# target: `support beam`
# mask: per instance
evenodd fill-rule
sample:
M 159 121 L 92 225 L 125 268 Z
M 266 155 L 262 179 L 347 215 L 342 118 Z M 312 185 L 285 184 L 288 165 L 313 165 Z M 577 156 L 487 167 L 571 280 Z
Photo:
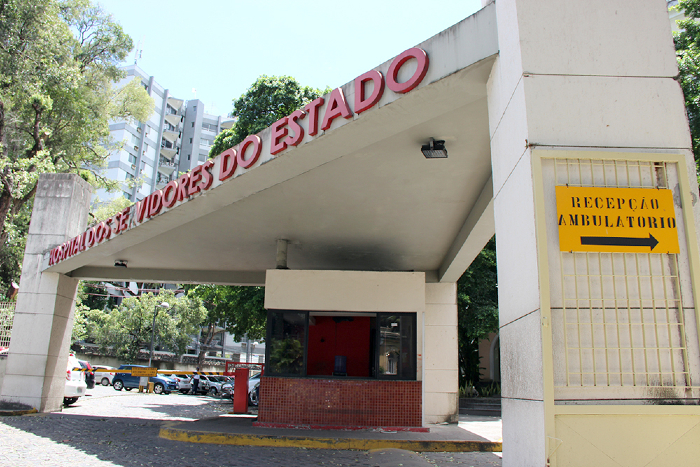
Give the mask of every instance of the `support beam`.
M 457 282 L 467 268 L 495 233 L 493 205 L 493 187 L 492 178 L 489 178 L 476 202 L 470 211 L 468 216 L 448 252 L 438 272 L 440 282 L 451 283 Z
M 157 283 L 200 283 L 224 285 L 257 286 L 265 286 L 265 271 L 230 271 L 208 270 L 180 270 L 145 268 L 98 267 L 84 266 L 72 272 L 71 277 L 84 280 L 103 280 L 126 281 Z

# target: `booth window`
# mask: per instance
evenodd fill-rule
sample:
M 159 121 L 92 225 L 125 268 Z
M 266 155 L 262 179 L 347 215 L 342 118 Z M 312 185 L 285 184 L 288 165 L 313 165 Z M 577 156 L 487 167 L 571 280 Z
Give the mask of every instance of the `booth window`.
M 268 311 L 266 374 L 280 376 L 316 376 L 416 380 L 416 315 L 412 313 L 354 313 L 287 311 Z
M 303 376 L 305 372 L 304 352 L 306 340 L 307 315 L 303 312 L 287 312 L 285 313 L 269 313 L 268 318 L 268 330 L 269 336 L 267 341 L 266 350 L 269 354 L 266 357 L 269 374 L 296 376 Z
M 379 314 L 378 318 L 379 324 L 378 371 L 378 377 L 402 379 L 415 379 L 415 356 L 416 358 L 414 333 L 415 327 L 415 315 L 399 314 Z

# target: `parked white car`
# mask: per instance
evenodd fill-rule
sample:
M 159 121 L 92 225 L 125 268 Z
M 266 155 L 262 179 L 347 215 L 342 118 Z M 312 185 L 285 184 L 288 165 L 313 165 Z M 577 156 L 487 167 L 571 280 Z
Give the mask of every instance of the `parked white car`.
M 179 392 L 185 394 L 191 391 L 191 375 L 181 374 L 172 374 L 167 376 L 174 380 L 178 383 L 178 388 Z
M 103 386 L 108 386 L 112 384 L 112 381 L 116 372 L 116 368 L 108 366 L 100 365 L 94 366 L 95 382 L 96 384 L 100 384 Z
M 64 405 L 69 406 L 75 403 L 81 396 L 85 395 L 87 387 L 85 380 L 85 375 L 83 371 L 80 371 L 81 367 L 80 363 L 76 357 L 71 353 L 68 358 L 65 389 L 64 394 Z

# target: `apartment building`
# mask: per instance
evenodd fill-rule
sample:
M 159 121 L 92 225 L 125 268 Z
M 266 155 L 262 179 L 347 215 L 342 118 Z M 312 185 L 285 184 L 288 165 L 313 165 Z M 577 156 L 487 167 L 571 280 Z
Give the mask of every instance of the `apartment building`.
M 123 148 L 111 155 L 104 175 L 108 178 L 120 182 L 121 191 L 112 193 L 102 190 L 97 190 L 96 195 L 102 202 L 121 196 L 135 202 L 147 196 L 152 192 L 165 186 L 168 182 L 206 160 L 214 139 L 223 129 L 231 127 L 233 120 L 228 118 L 205 113 L 205 104 L 198 99 L 186 100 L 176 97 L 136 65 L 131 65 L 123 68 L 128 75 L 118 86 L 125 84 L 134 78 L 140 79 L 143 86 L 155 102 L 155 109 L 148 121 L 116 121 L 110 124 L 110 132 L 115 141 L 123 141 Z

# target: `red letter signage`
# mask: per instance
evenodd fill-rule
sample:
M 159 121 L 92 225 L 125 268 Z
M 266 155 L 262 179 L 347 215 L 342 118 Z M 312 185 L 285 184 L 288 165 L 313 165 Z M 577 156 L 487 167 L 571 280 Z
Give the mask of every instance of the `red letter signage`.
M 411 48 L 401 54 L 394 59 L 389 68 L 386 83 L 390 90 L 399 93 L 405 93 L 410 91 L 420 84 L 427 72 L 429 64 L 429 60 L 425 51 L 419 48 Z M 397 83 L 398 75 L 399 71 L 404 64 L 412 58 L 417 59 L 417 67 L 412 77 L 403 83 Z

